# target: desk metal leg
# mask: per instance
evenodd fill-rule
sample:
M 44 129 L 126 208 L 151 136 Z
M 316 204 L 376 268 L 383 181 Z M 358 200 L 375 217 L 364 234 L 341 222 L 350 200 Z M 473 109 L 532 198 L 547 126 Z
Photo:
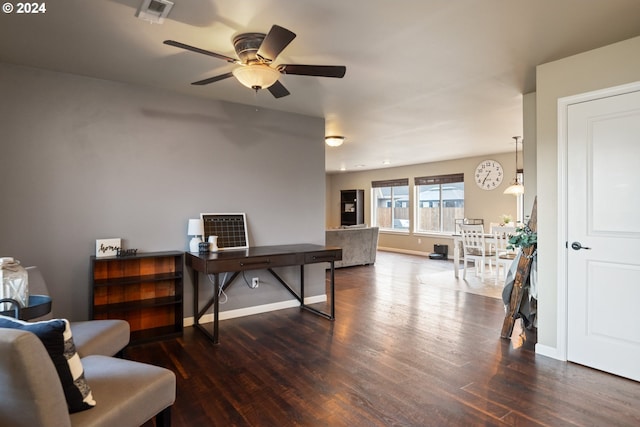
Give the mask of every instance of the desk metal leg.
M 218 296 L 219 274 L 215 272 L 214 279 L 215 287 L 213 297 L 206 303 L 202 309 L 199 308 L 199 271 L 193 271 L 192 279 L 194 290 L 193 304 L 194 322 L 194 327 L 202 332 L 217 345 L 218 343 L 218 320 L 219 300 Z M 201 318 L 212 305 L 214 306 L 214 330 L 212 335 L 200 322 Z
M 204 314 L 210 307 L 213 302 L 211 300 L 205 305 L 203 309 L 199 309 L 199 272 L 192 269 L 192 273 L 193 293 L 194 293 L 193 300 L 194 326 L 202 332 L 216 343 L 217 343 L 217 337 L 215 334 L 215 328 L 214 331 L 214 335 L 211 335 L 207 329 L 203 327 L 200 323 L 200 319 Z M 217 297 L 216 300 L 217 303 Z
M 192 273 L 193 292 L 194 294 L 193 300 L 193 304 L 194 326 L 199 327 L 198 305 L 199 297 L 199 272 L 191 269 Z
M 318 315 L 330 320 L 335 320 L 335 285 L 334 287 L 335 279 L 335 271 L 334 260 L 329 261 L 331 266 L 330 281 L 330 288 L 331 292 L 330 299 L 330 313 L 327 313 L 309 306 L 304 303 L 304 266 L 301 266 L 301 308 L 305 309 Z
M 198 272 L 194 270 L 193 286 L 194 284 L 194 326 L 202 332 L 217 345 L 219 343 L 218 334 L 218 325 L 219 303 L 218 293 L 219 287 L 219 274 L 214 272 L 214 293 L 212 298 L 206 303 L 202 309 L 199 308 L 199 287 Z M 200 324 L 200 319 L 213 304 L 214 308 L 213 333 L 212 335 L 204 326 Z
M 331 298 L 331 319 L 335 319 L 335 268 L 334 261 L 329 262 L 331 266 L 330 273 L 330 278 Z
M 297 294 L 272 268 L 267 269 L 272 275 L 274 277 L 300 302 L 302 308 L 321 316 L 331 320 L 335 320 L 335 292 L 334 294 L 335 266 L 333 260 L 329 260 L 331 267 L 331 313 L 326 313 L 306 305 L 304 301 L 304 290 L 305 286 L 304 277 L 304 265 L 300 265 L 300 295 Z
M 217 345 L 219 342 L 219 296 L 221 289 L 225 291 L 238 276 L 240 272 L 235 272 L 231 277 L 226 279 L 224 283 L 220 282 L 220 273 L 213 273 L 214 283 L 213 295 L 201 309 L 199 308 L 198 285 L 198 280 L 194 278 L 194 326 L 206 335 L 211 340 Z M 200 324 L 200 320 L 213 305 L 213 334 L 203 326 Z M 197 271 L 193 273 L 197 275 Z
M 214 344 L 219 344 L 219 292 L 220 286 L 219 277 L 219 273 L 214 273 L 214 315 L 213 326 L 214 330 L 213 335 L 213 340 Z
M 268 268 L 267 271 L 269 271 L 272 276 L 276 279 L 277 279 L 280 284 L 288 290 L 291 295 L 293 295 L 302 305 L 303 301 L 302 298 L 271 268 Z M 304 290 L 304 284 L 305 283 L 301 282 L 301 291 L 303 294 Z
M 301 303 L 301 307 L 305 307 L 304 298 L 304 290 L 305 286 L 304 275 L 304 264 L 300 266 L 300 297 L 299 299 Z

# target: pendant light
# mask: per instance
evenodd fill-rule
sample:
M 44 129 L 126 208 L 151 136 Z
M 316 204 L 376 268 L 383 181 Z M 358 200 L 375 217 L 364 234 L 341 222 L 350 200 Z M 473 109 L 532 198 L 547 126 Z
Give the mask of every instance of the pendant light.
M 519 182 L 518 175 L 518 142 L 519 136 L 514 136 L 513 138 L 515 141 L 515 171 L 516 169 L 515 177 L 510 186 L 505 189 L 504 194 L 509 194 L 517 196 L 524 194 L 524 186 Z

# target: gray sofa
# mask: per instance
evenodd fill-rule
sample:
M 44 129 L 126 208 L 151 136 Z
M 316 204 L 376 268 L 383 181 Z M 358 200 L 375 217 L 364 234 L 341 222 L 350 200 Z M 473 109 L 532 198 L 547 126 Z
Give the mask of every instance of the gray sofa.
M 327 246 L 337 246 L 342 248 L 342 260 L 334 262 L 336 268 L 361 265 L 370 265 L 375 263 L 378 241 L 379 227 L 372 227 L 361 226 L 357 227 L 347 227 L 339 229 L 334 229 L 326 230 L 325 242 Z

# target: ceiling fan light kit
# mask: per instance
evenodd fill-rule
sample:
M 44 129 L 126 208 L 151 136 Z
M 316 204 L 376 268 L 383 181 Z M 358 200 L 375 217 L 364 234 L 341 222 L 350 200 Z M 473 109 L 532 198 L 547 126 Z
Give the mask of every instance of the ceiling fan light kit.
M 233 76 L 243 85 L 249 88 L 256 90 L 269 88 L 271 86 L 279 79 L 280 73 L 275 69 L 263 64 L 251 64 L 246 66 L 235 68 L 232 72 Z
M 325 136 L 325 141 L 327 145 L 333 147 L 337 147 L 343 144 L 345 137 L 341 136 Z
M 165 40 L 164 44 L 217 58 L 239 66 L 230 72 L 191 83 L 195 85 L 205 85 L 229 78 L 234 77 L 243 85 L 254 90 L 267 89 L 276 99 L 289 95 L 289 92 L 279 80 L 280 75 L 284 74 L 323 77 L 342 78 L 346 72 L 346 66 L 318 65 L 284 64 L 272 66 L 276 58 L 289 44 L 297 35 L 287 29 L 274 24 L 268 34 L 258 33 L 243 33 L 233 38 L 233 45 L 238 59 L 230 57 L 172 40 Z M 159 0 L 144 0 L 148 1 L 161 1 Z

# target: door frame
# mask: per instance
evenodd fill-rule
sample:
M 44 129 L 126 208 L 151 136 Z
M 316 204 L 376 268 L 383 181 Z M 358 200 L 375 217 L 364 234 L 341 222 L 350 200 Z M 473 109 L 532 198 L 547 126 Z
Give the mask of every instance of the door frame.
M 557 153 L 558 159 L 557 205 L 558 209 L 557 236 L 558 253 L 557 262 L 557 340 L 555 352 L 555 358 L 565 361 L 567 360 L 568 346 L 568 253 L 567 245 L 568 239 L 568 192 L 567 187 L 568 163 L 568 109 L 571 105 L 619 95 L 627 93 L 640 91 L 640 81 L 612 87 L 560 98 L 558 100 L 558 149 Z

